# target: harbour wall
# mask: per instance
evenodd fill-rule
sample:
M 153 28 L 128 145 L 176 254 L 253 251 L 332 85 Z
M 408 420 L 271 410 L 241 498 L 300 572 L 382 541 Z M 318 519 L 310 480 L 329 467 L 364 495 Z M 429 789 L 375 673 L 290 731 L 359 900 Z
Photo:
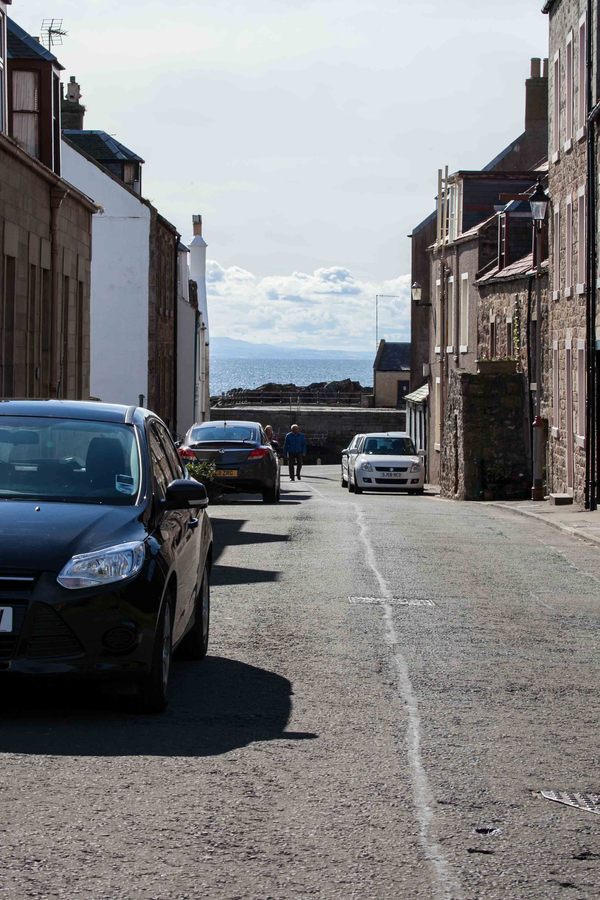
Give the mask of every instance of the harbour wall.
M 307 439 L 307 463 L 314 463 L 319 458 L 323 464 L 340 462 L 340 454 L 356 433 L 386 431 L 405 431 L 405 410 L 376 408 L 347 407 L 299 406 L 245 405 L 232 407 L 217 407 L 211 410 L 211 420 L 239 421 L 243 420 L 260 422 L 263 426 L 270 424 L 274 430 L 274 435 L 282 447 L 285 436 L 293 423 L 297 423 Z

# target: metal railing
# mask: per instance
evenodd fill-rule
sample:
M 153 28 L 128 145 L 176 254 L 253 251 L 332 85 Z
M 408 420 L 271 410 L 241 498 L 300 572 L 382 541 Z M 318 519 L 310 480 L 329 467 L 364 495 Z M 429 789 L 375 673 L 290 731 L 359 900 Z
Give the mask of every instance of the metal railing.
M 329 406 L 353 406 L 360 407 L 368 404 L 368 398 L 372 396 L 372 390 L 348 392 L 309 390 L 298 389 L 292 392 L 284 390 L 278 391 L 244 390 L 232 391 L 211 397 L 211 406 L 218 407 L 244 405 L 254 406 L 261 405 L 276 405 L 295 407 L 302 405 Z

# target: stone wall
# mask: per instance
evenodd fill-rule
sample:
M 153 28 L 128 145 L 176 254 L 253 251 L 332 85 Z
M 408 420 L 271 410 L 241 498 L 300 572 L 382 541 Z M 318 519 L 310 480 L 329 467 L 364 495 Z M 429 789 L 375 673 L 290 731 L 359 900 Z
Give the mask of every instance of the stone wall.
M 444 440 L 441 452 L 440 488 L 442 496 L 456 500 L 508 499 L 527 498 L 530 492 L 531 468 L 528 437 L 525 380 L 522 374 L 503 374 L 499 371 L 492 371 L 488 374 L 476 374 L 454 371 L 450 373 L 444 425 Z
M 585 275 L 578 271 L 579 263 L 585 263 L 585 234 L 580 232 L 580 205 L 585 204 L 586 170 L 586 129 L 578 114 L 580 85 L 577 76 L 573 80 L 573 127 L 567 135 L 566 46 L 572 33 L 573 71 L 578 73 L 580 48 L 579 29 L 581 18 L 587 12 L 587 0 L 558 0 L 550 10 L 549 103 L 549 190 L 551 202 L 549 209 L 549 287 L 550 293 L 549 326 L 544 368 L 545 391 L 550 400 L 550 428 L 548 462 L 548 487 L 551 492 L 572 493 L 576 502 L 583 503 L 585 484 L 585 426 L 578 415 L 580 400 L 585 406 L 585 397 L 579 395 L 579 388 L 584 391 L 585 377 L 581 378 L 581 350 L 586 354 L 586 292 Z M 559 53 L 560 81 L 560 121 L 556 123 L 554 106 L 555 56 Z M 552 390 L 554 376 L 558 392 Z M 595 23 L 588 23 L 588 27 L 595 29 Z
M 160 416 L 170 428 L 174 428 L 176 420 L 176 372 L 175 363 L 177 295 L 176 279 L 177 271 L 177 251 L 179 236 L 174 227 L 164 219 L 151 206 L 150 243 L 148 343 L 148 391 L 147 406 Z
M 0 335 L 0 396 L 83 399 L 89 398 L 90 347 L 89 328 L 91 233 L 92 203 L 28 155 L 0 135 L 0 286 L 0 320 L 2 324 Z
M 292 423 L 298 424 L 306 437 L 308 448 L 308 461 L 314 463 L 318 457 L 324 463 L 336 463 L 340 461 L 340 454 L 355 434 L 382 431 L 405 431 L 405 412 L 392 409 L 369 409 L 354 407 L 320 407 L 310 406 L 289 408 L 278 406 L 240 406 L 227 408 L 216 407 L 211 410 L 211 420 L 257 421 L 263 425 L 272 424 L 275 438 L 282 443 Z

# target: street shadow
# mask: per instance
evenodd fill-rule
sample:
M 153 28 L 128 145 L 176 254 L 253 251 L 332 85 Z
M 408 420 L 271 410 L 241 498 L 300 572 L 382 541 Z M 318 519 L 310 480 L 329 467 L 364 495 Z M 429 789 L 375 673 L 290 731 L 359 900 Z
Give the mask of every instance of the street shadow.
M 165 713 L 155 716 L 134 714 L 133 698 L 85 683 L 9 679 L 4 682 L 0 737 L 0 753 L 60 756 L 131 756 L 202 757 L 219 755 L 255 742 L 276 740 L 293 741 L 315 739 L 318 734 L 285 732 L 291 710 L 292 687 L 289 680 L 273 672 L 221 657 L 207 657 L 203 663 L 174 663 L 169 693 L 169 705 Z
M 215 564 L 211 571 L 211 587 L 231 585 L 248 584 L 253 584 L 279 581 L 281 572 L 269 570 L 252 569 L 247 567 L 231 566 Z
M 285 542 L 289 539 L 287 534 L 245 531 L 241 530 L 249 519 L 238 518 L 234 519 L 212 516 L 211 521 L 213 532 L 213 566 L 211 572 L 211 586 L 217 586 L 241 584 L 252 584 L 277 581 L 281 575 L 278 571 L 257 569 L 240 566 L 223 565 L 218 562 L 226 547 L 265 543 Z

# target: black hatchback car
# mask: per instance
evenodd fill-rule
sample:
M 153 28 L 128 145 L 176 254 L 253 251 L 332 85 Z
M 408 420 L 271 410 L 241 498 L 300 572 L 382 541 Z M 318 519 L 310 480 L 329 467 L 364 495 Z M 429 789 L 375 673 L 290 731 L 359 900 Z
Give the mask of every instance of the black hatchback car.
M 251 421 L 212 421 L 192 426 L 179 446 L 179 453 L 183 461 L 209 461 L 215 464 L 215 482 L 229 491 L 260 493 L 265 502 L 274 503 L 280 500 L 280 462 L 274 447 L 269 443 L 261 425 Z
M 205 487 L 187 475 L 165 424 L 148 410 L 102 403 L 66 401 L 0 401 L 0 674 L 111 676 L 134 684 L 141 709 L 155 713 L 165 708 L 172 652 L 179 647 L 192 657 L 201 660 L 207 653 L 210 609 L 209 586 L 213 534 L 205 508 L 208 502 Z

